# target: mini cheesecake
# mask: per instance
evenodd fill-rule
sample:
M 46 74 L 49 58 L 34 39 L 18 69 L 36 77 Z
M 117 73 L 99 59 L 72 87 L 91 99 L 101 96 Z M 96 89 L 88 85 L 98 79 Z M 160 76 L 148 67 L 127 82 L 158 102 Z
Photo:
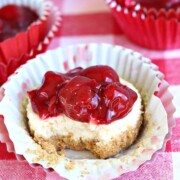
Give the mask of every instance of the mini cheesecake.
M 142 123 L 142 110 L 141 112 L 142 102 L 141 97 L 137 89 L 133 85 L 118 77 L 117 74 L 111 67 L 99 65 L 100 66 L 92 66 L 85 69 L 79 67 L 70 71 L 65 74 L 48 71 L 45 75 L 41 87 L 37 89 L 28 92 L 27 116 L 30 132 L 35 141 L 44 147 L 49 145 L 58 151 L 65 148 L 76 150 L 88 150 L 101 159 L 110 157 L 129 147 L 136 139 Z
M 180 6 L 180 1 L 176 0 L 117 0 L 115 1 L 123 7 L 127 7 L 131 9 L 132 7 L 132 10 L 136 8 L 136 10 L 137 10 L 141 9 L 138 7 L 141 6 L 144 10 L 154 8 L 158 10 L 162 10 L 161 9 L 165 10 L 174 9 L 178 9 Z

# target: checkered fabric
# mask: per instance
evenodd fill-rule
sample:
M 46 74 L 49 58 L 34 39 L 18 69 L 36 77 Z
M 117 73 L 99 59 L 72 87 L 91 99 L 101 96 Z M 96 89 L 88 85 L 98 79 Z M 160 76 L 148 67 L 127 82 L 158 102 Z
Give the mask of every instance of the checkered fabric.
M 170 85 L 170 90 L 174 97 L 174 104 L 176 108 L 175 116 L 176 126 L 173 130 L 172 137 L 166 146 L 165 152 L 160 152 L 156 157 L 153 162 L 142 165 L 139 169 L 134 172 L 127 173 L 116 179 L 117 180 L 180 180 L 180 75 L 179 71 L 180 65 L 180 50 L 166 51 L 161 52 L 153 51 L 141 48 L 132 43 L 127 39 L 119 28 L 104 0 L 53 0 L 56 5 L 58 6 L 62 13 L 63 23 L 61 36 L 53 40 L 49 48 L 50 50 L 60 46 L 64 47 L 71 44 L 96 42 L 99 43 L 101 42 L 124 46 L 135 50 L 150 58 L 155 64 L 159 66 L 160 71 L 165 74 L 165 78 Z M 46 174 L 42 168 L 33 168 L 25 161 L 20 162 L 16 160 L 14 153 L 8 153 L 5 145 L 0 143 L 0 180 L 60 180 L 65 179 L 60 177 L 54 172 L 48 173 Z

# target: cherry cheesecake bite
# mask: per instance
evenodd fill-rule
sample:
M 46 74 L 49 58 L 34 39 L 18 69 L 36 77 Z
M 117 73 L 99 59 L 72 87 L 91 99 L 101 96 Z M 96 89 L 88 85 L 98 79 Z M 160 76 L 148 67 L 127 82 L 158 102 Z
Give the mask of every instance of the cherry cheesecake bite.
M 119 77 L 115 70 L 108 66 L 102 65 L 97 65 L 86 68 L 78 67 L 69 71 L 66 73 L 60 73 L 49 71 L 45 73 L 41 86 L 37 89 L 28 92 L 27 116 L 31 135 L 37 143 L 46 148 L 45 146 L 49 146 L 58 151 L 65 148 L 76 150 L 88 150 L 98 157 L 101 158 L 107 158 L 115 155 L 130 146 L 136 139 L 142 123 L 141 97 L 138 91 L 133 85 Z
M 139 5 L 143 8 L 145 8 L 149 9 L 153 8 L 158 9 L 156 10 L 163 9 L 168 10 L 172 8 L 175 9 L 179 8 L 180 6 L 180 1 L 178 0 L 117 0 L 115 1 L 123 7 L 127 7 L 131 9 L 131 8 L 133 9 L 138 5 Z

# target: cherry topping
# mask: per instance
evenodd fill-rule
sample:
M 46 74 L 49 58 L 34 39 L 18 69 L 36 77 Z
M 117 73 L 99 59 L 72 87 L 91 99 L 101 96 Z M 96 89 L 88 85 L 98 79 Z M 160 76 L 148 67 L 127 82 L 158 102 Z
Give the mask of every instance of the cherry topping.
M 110 83 L 112 84 L 108 84 L 103 90 L 103 95 L 105 102 L 107 108 L 108 106 L 107 119 L 108 120 L 114 120 L 119 117 L 123 117 L 128 113 L 130 109 L 129 107 L 133 107 L 132 106 L 134 102 L 137 98 L 137 95 L 130 89 L 129 88 L 127 92 L 127 86 L 125 86 L 119 83 Z
M 27 7 L 12 5 L 8 5 L 3 7 L 0 9 L 0 42 L 1 42 L 11 37 L 13 37 L 19 32 L 26 31 L 29 25 L 38 19 L 38 15 L 33 11 Z
M 77 75 L 81 75 L 80 74 L 83 70 L 83 68 L 82 67 L 79 67 L 75 68 L 71 70 L 66 73 L 67 76 L 73 77 Z
M 91 117 L 92 110 L 96 109 L 98 105 L 99 98 L 97 94 L 96 93 L 98 87 L 98 83 L 95 80 L 91 79 L 81 76 L 78 76 L 74 77 L 60 90 L 58 95 L 63 108 L 65 114 L 73 119 L 81 121 L 85 121 L 88 122 Z
M 96 66 L 92 66 L 87 68 L 83 71 L 82 71 L 81 75 L 89 78 L 94 79 L 98 82 L 100 83 L 101 82 L 119 82 L 119 78 L 116 72 L 110 67 L 108 66 L 98 65 Z
M 145 7 L 149 9 L 150 8 L 154 8 L 159 9 L 164 8 L 168 10 L 168 9 L 172 8 L 176 9 L 176 8 L 180 7 L 180 1 L 178 0 L 116 0 L 121 6 L 131 8 L 132 6 L 132 8 L 136 6 L 138 2 L 142 7 Z
M 44 119 L 48 117 L 55 116 L 62 112 L 62 108 L 61 106 L 58 98 L 56 98 L 58 91 L 64 84 L 64 83 L 68 78 L 64 75 L 60 73 L 56 73 L 51 71 L 49 71 L 45 74 L 42 85 L 39 89 L 31 91 L 28 92 L 29 97 L 30 97 L 33 109 L 35 113 L 39 114 L 39 116 L 43 119 Z
M 179 0 L 135 0 L 143 6 L 149 8 L 153 8 L 153 7 L 157 9 L 166 8 L 164 9 L 176 8 L 180 7 L 180 3 Z
M 65 74 L 52 72 L 52 71 L 47 72 L 44 77 L 42 86 L 39 89 L 28 92 L 34 112 L 38 114 L 42 120 L 46 118 L 56 116 L 63 113 L 71 119 L 83 122 L 89 122 L 97 124 L 108 124 L 118 119 L 122 118 L 126 115 L 131 111 L 133 105 L 137 98 L 137 94 L 126 86 L 122 85 L 119 81 L 118 75 L 111 67 L 98 65 L 100 66 L 92 66 L 86 69 L 79 67 L 69 71 Z

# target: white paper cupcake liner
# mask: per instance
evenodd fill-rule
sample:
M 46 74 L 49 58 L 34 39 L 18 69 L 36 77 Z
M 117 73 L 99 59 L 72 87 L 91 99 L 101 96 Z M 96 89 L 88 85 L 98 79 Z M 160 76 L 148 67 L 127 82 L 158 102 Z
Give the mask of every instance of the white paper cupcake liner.
M 86 67 L 93 65 L 101 64 L 108 65 L 114 68 L 122 78 L 136 85 L 137 88 L 149 98 L 146 110 L 150 113 L 152 117 L 148 124 L 147 128 L 137 142 L 129 148 L 112 158 L 105 160 L 95 159 L 84 151 L 80 153 L 75 151 L 68 151 L 68 156 L 75 160 L 73 160 L 73 169 L 67 171 L 67 165 L 72 163 L 69 158 L 62 158 L 54 165 L 49 165 L 47 160 L 42 161 L 40 160 L 35 162 L 41 165 L 45 168 L 53 168 L 59 175 L 69 179 L 111 179 L 119 176 L 125 173 L 136 170 L 139 166 L 148 161 L 151 162 L 154 158 L 157 151 L 163 149 L 167 141 L 170 137 L 174 122 L 173 117 L 174 107 L 172 103 L 172 97 L 168 90 L 168 85 L 163 79 L 163 74 L 159 72 L 157 66 L 153 65 L 150 60 L 133 51 L 119 46 L 115 46 L 104 44 L 94 44 L 84 45 L 71 46 L 57 49 L 38 56 L 33 60 L 22 66 L 16 71 L 14 75 L 10 76 L 8 82 L 4 84 L 1 88 L 2 99 L 0 103 L 0 113 L 4 118 L 4 122 L 7 129 L 11 140 L 14 144 L 6 144 L 9 146 L 14 145 L 15 153 L 24 157 L 30 164 L 34 163 L 34 159 L 38 155 L 31 153 L 27 153 L 27 150 L 36 150 L 38 146 L 29 134 L 26 127 L 24 119 L 19 109 L 25 95 L 26 91 L 31 89 L 42 82 L 41 81 L 45 72 L 49 70 L 61 72 L 65 72 L 69 69 L 79 66 Z M 0 137 L 8 135 L 7 133 L 0 136 Z

